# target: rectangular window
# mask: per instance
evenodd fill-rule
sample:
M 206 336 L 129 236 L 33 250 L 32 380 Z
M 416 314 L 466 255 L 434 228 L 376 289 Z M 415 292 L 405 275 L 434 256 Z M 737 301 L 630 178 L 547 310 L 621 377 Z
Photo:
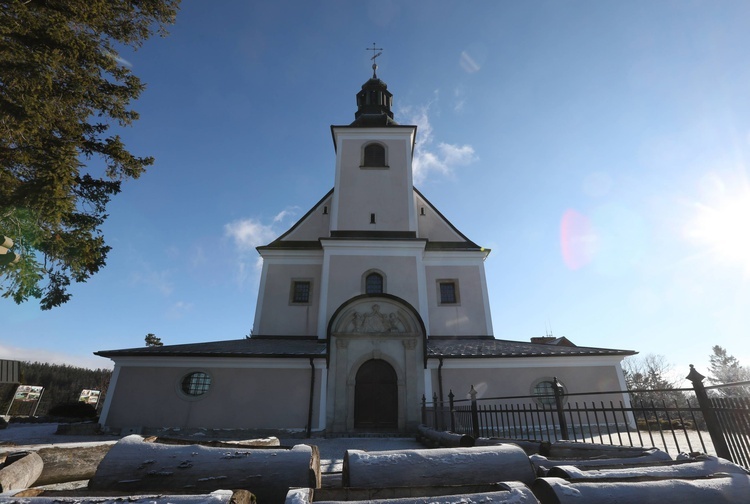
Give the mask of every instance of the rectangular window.
M 457 281 L 453 280 L 438 280 L 439 292 L 439 304 L 458 304 L 458 292 Z
M 291 303 L 296 304 L 309 304 L 311 295 L 311 282 L 308 280 L 295 280 L 292 282 Z

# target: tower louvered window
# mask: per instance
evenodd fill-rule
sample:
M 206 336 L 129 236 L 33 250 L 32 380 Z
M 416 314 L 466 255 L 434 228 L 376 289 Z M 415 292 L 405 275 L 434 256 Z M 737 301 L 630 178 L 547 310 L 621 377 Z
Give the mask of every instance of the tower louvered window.
M 363 166 L 368 167 L 386 167 L 386 157 L 385 148 L 382 144 L 372 143 L 364 147 L 364 153 Z

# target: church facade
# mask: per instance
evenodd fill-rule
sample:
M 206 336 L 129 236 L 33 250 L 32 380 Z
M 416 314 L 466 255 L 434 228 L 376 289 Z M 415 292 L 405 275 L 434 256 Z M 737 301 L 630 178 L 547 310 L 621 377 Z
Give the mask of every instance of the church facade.
M 252 336 L 238 340 L 102 351 L 95 354 L 114 360 L 113 377 L 100 420 L 109 429 L 201 428 L 279 430 L 336 433 L 372 431 L 412 432 L 420 422 L 422 397 L 444 399 L 450 389 L 461 398 L 473 386 L 484 397 L 535 395 L 555 376 L 571 391 L 623 390 L 625 386 L 620 363 L 631 351 L 573 346 L 568 340 L 544 338 L 529 342 L 494 339 L 484 263 L 490 251 L 469 240 L 412 185 L 412 161 L 418 127 L 396 123 L 391 110 L 393 98 L 385 83 L 373 74 L 357 95 L 357 111 L 351 124 L 331 127 L 336 157 L 334 185 L 291 229 L 269 244 L 258 248 L 263 264 Z

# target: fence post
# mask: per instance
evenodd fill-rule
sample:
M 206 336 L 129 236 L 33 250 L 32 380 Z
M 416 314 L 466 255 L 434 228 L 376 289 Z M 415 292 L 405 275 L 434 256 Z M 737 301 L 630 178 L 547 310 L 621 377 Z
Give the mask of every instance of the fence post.
M 450 389 L 448 397 L 449 398 L 450 418 L 450 431 L 452 432 L 456 432 L 455 429 L 454 403 L 454 395 L 452 391 L 452 389 Z
M 475 439 L 480 438 L 480 430 L 478 412 L 477 399 L 476 401 L 477 392 L 474 388 L 472 383 L 471 388 L 469 393 L 471 398 L 471 414 L 473 431 L 473 435 Z
M 433 428 L 436 430 L 440 430 L 439 424 L 438 421 L 438 407 L 437 400 L 438 402 L 437 393 L 433 393 L 433 423 L 434 421 Z
M 561 434 L 561 438 L 567 440 L 569 437 L 567 423 L 564 415 L 563 400 L 563 395 L 564 393 L 562 384 L 558 381 L 557 377 L 553 377 L 553 390 Z
M 690 363 L 690 374 L 685 378 L 691 381 L 695 392 L 698 403 L 706 423 L 717 456 L 732 461 L 731 454 L 723 434 L 722 427 L 717 418 L 709 397 L 702 382 L 705 377 L 695 370 L 694 366 Z
M 437 401 L 436 408 L 439 403 L 439 415 L 437 418 L 439 423 L 437 430 L 443 431 L 447 429 L 445 425 L 445 407 L 442 395 L 435 395 L 435 400 Z

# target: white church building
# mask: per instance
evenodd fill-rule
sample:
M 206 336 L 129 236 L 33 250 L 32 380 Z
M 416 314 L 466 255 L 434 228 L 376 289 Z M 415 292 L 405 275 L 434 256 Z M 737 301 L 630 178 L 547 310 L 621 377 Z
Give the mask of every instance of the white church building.
M 331 434 L 377 431 L 409 433 L 421 422 L 421 397 L 445 399 L 450 389 L 462 399 L 472 386 L 484 397 L 545 394 L 554 376 L 570 391 L 610 391 L 626 389 L 620 362 L 633 351 L 574 346 L 566 338 L 534 338 L 529 342 L 494 339 L 484 264 L 490 252 L 467 238 L 413 186 L 412 163 L 417 127 L 393 121 L 392 95 L 374 73 L 357 94 L 355 121 L 348 125 L 330 126 L 336 155 L 333 188 L 295 224 L 275 241 L 258 248 L 263 264 L 252 336 L 236 340 L 100 351 L 95 354 L 114 360 L 114 370 L 100 421 L 106 429 L 144 431 L 161 428 L 291 430 Z M 622 401 L 622 394 L 595 398 Z

